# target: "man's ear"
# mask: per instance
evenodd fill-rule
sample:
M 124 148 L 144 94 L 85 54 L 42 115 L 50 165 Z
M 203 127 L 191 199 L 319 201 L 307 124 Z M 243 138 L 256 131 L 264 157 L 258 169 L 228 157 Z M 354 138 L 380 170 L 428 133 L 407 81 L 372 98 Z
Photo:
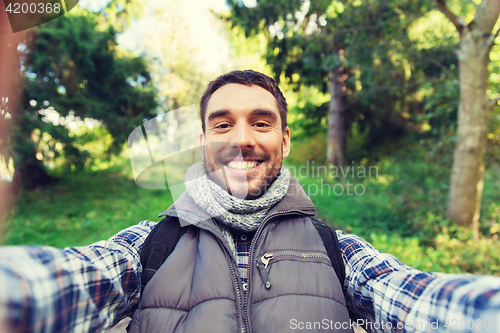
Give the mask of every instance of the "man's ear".
M 205 156 L 204 155 L 206 143 L 205 137 L 203 131 L 201 131 L 199 135 L 199 147 L 201 155 L 203 160 L 205 160 Z
M 283 154 L 282 158 L 284 159 L 289 156 L 290 150 L 290 131 L 288 126 L 287 125 L 283 134 L 282 150 Z

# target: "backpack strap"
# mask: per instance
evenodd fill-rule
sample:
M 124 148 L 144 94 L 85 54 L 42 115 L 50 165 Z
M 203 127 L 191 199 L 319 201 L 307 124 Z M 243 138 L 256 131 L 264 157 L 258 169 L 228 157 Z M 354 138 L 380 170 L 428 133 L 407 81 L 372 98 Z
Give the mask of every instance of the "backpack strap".
M 141 251 L 140 258 L 143 269 L 141 280 L 141 291 L 143 291 L 146 285 L 151 279 L 167 258 L 173 251 L 180 238 L 187 232 L 188 226 L 181 227 L 177 217 L 167 216 L 156 225 L 147 237 L 144 243 Z
M 317 230 L 323 242 L 330 260 L 338 278 L 343 290 L 344 296 L 347 300 L 347 290 L 344 285 L 345 279 L 345 267 L 340 248 L 339 242 L 335 231 L 332 230 L 329 226 L 313 217 L 310 219 Z M 362 317 L 353 309 L 348 306 L 349 315 L 352 321 L 357 323 Z M 362 320 L 364 324 L 360 325 L 367 331 L 366 322 Z
M 313 224 L 318 232 L 323 242 L 327 252 L 329 258 L 341 285 L 343 290 L 344 296 L 346 292 L 344 288 L 345 274 L 345 268 L 341 252 L 340 247 L 336 234 L 329 226 L 313 217 L 311 220 Z

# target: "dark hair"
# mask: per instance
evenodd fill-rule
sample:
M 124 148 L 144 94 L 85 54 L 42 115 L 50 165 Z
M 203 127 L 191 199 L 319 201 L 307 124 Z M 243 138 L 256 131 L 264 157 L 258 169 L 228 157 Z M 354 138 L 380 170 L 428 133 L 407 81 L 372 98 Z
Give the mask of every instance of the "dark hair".
M 225 85 L 233 83 L 236 84 L 240 84 L 248 86 L 255 85 L 259 86 L 270 92 L 275 97 L 280 115 L 281 121 L 282 131 L 284 131 L 287 125 L 287 114 L 288 110 L 286 100 L 275 81 L 270 77 L 262 73 L 251 70 L 237 70 L 221 75 L 214 80 L 210 82 L 200 101 L 200 118 L 201 118 L 203 133 L 206 130 L 205 121 L 206 110 L 209 100 L 215 91 Z

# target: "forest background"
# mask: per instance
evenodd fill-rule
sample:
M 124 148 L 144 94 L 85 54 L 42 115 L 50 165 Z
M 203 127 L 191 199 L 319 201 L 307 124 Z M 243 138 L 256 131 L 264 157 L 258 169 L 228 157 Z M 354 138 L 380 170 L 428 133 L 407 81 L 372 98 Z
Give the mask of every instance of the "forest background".
M 48 245 L 58 247 L 85 245 L 106 238 L 143 219 L 153 220 L 174 201 L 168 190 L 147 189 L 136 186 L 127 148 L 127 136 L 142 123 L 179 108 L 197 103 L 208 82 L 228 70 L 253 68 L 277 79 L 289 103 L 289 123 L 292 139 L 292 154 L 285 161 L 315 204 L 320 218 L 331 225 L 364 238 L 381 251 L 391 253 L 406 264 L 425 271 L 460 272 L 500 275 L 500 104 L 500 40 L 498 36 L 500 6 L 489 0 L 381 0 L 205 1 L 163 1 L 113 0 L 100 3 L 82 2 L 67 14 L 37 27 L 13 34 L 7 32 L 5 15 L 1 26 L 0 135 L 1 241 L 3 245 Z M 471 214 L 455 214 L 456 206 L 468 208 Z M 459 149 L 464 141 L 476 146 Z M 474 72 L 474 65 L 485 65 Z M 479 52 L 483 42 L 487 51 Z M 464 161 L 476 164 L 460 166 Z

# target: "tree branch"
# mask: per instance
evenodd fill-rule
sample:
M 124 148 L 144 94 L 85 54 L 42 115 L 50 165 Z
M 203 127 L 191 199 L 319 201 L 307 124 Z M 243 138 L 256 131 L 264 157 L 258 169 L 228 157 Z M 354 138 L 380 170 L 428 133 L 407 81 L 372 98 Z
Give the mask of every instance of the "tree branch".
M 465 23 L 464 19 L 459 16 L 454 14 L 448 7 L 446 4 L 445 0 L 435 0 L 438 8 L 454 25 L 459 33 L 461 35 L 462 31 L 467 24 Z
M 500 1 L 496 0 L 484 0 L 477 6 L 474 20 L 478 32 L 484 34 L 491 34 L 500 14 Z

